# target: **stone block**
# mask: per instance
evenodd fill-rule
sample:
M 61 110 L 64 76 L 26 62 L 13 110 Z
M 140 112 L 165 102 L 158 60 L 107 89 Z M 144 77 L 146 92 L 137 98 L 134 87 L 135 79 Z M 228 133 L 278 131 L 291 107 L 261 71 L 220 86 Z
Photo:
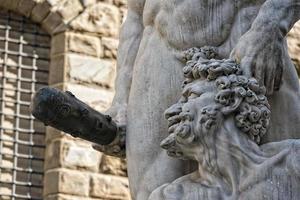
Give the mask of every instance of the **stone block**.
M 95 102 L 92 104 L 91 105 L 94 109 L 100 112 L 106 112 L 111 105 L 111 103 L 100 102 L 99 100 L 99 102 Z
M 81 146 L 75 143 L 64 142 L 62 148 L 62 163 L 64 167 L 71 168 L 79 170 L 86 170 L 91 171 L 98 172 L 98 168 L 101 158 L 102 154 L 96 151 L 90 146 L 89 147 Z
M 298 21 L 293 27 L 290 31 L 287 36 L 288 48 L 289 54 L 293 61 L 296 67 L 299 76 L 300 74 L 300 21 Z
M 18 12 L 23 15 L 27 17 L 29 17 L 30 16 L 33 9 L 36 4 L 36 2 L 35 1 L 21 0 L 20 1 L 20 2 L 17 7 Z
M 84 7 L 88 7 L 93 5 L 96 4 L 97 0 L 82 0 L 82 3 Z
M 108 4 L 113 4 L 113 0 L 97 0 Z
M 9 10 L 16 11 L 19 3 L 21 1 L 19 0 L 0 0 L 0 4 L 2 8 Z
M 54 35 L 51 40 L 51 57 L 58 56 L 64 54 L 67 50 L 67 39 L 66 41 L 67 34 L 65 33 L 59 33 L 61 34 Z
M 3 196 L 2 198 L 1 196 L 1 200 L 11 200 L 11 198 L 9 196 L 10 196 L 12 192 L 12 188 L 11 190 L 10 185 L 2 184 L 4 186 L 0 187 L 0 192 Z M 6 198 L 5 195 L 6 195 L 7 195 Z
M 112 99 L 114 95 L 114 92 L 112 91 L 101 88 L 94 88 L 90 86 L 86 86 L 75 83 L 68 83 L 66 86 L 67 90 L 71 91 L 77 98 L 86 103 L 97 110 L 102 111 L 103 111 L 109 107 L 111 103 Z
M 64 22 L 62 23 L 55 28 L 52 33 L 52 35 L 54 35 L 64 32 L 68 31 L 69 27 L 68 29 L 68 24 L 67 26 Z
M 50 170 L 45 173 L 44 182 L 44 196 L 46 196 L 52 194 L 62 193 L 66 194 L 75 195 L 86 197 L 89 195 L 89 178 L 86 174 L 79 171 L 70 170 L 62 169 L 56 169 L 54 170 Z
M 74 52 L 92 56 L 99 57 L 103 55 L 103 52 L 99 37 L 86 35 L 82 34 L 81 34 L 72 33 L 68 34 L 68 49 L 70 52 Z
M 120 176 L 127 176 L 127 172 L 126 161 L 123 159 L 118 158 L 110 156 L 104 155 L 103 156 L 100 167 L 100 171 L 105 174 L 110 174 Z
M 95 200 L 88 197 L 80 197 L 72 195 L 58 194 L 59 195 L 55 194 L 57 195 L 50 195 L 45 198 L 45 200 Z
M 62 18 L 58 13 L 54 12 L 49 12 L 49 13 L 44 19 L 41 23 L 44 30 L 50 34 L 53 34 L 57 28 L 61 26 L 65 26 L 65 25 Z
M 108 199 L 128 200 L 130 199 L 130 195 L 128 186 L 128 182 L 127 178 L 120 177 L 101 174 L 93 174 L 91 177 L 91 185 L 90 196 L 99 198 Z
M 51 58 L 49 73 L 49 85 L 52 85 L 62 83 L 66 81 L 67 80 L 66 71 L 67 71 L 65 63 L 65 56 L 63 55 L 59 55 L 61 56 L 56 56 Z
M 46 143 L 50 143 L 56 139 L 60 139 L 67 138 L 67 139 L 73 136 L 70 136 L 61 131 L 58 130 L 49 126 L 47 126 L 46 129 Z
M 114 61 L 100 59 L 92 57 L 79 55 L 77 54 L 69 54 L 68 57 L 68 64 L 70 78 L 75 80 L 82 81 L 88 83 L 93 83 L 102 86 L 110 88 L 114 87 L 114 81 L 116 73 L 116 69 Z
M 119 42 L 117 39 L 105 37 L 102 37 L 101 43 L 102 43 L 104 50 L 104 57 L 107 58 L 111 58 L 116 59 L 117 55 L 117 51 Z
M 44 167 L 45 170 L 53 169 L 56 168 L 61 167 L 61 154 L 62 144 L 61 140 L 56 140 L 49 143 L 46 146 L 45 156 Z
M 113 3 L 118 7 L 123 7 L 124 5 L 124 8 L 127 4 L 127 1 L 125 0 L 113 0 Z
M 49 3 L 45 1 L 41 2 L 38 2 L 32 10 L 31 15 L 31 19 L 36 22 L 39 23 L 40 23 L 47 17 L 50 12 L 50 9 L 51 7 Z
M 61 167 L 83 171 L 87 171 L 98 172 L 102 154 L 96 151 L 92 148 L 90 144 L 88 145 L 80 141 L 76 142 L 71 139 L 56 139 L 47 145 L 46 149 L 45 169 L 47 170 L 56 168 Z
M 61 15 L 64 21 L 67 22 L 74 18 L 75 17 L 83 10 L 83 6 L 81 4 L 79 0 L 48 0 L 48 2 L 52 5 L 52 9 L 50 9 L 54 12 L 56 12 Z
M 60 0 L 46 0 L 51 6 L 52 7 L 56 6 L 56 4 L 58 4 Z
M 88 8 L 82 13 L 73 21 L 71 22 L 71 26 L 74 30 L 78 31 L 82 31 L 95 33 L 106 36 L 112 36 L 117 37 L 118 35 L 120 24 L 120 14 L 118 8 L 112 5 L 106 4 L 102 2 L 98 2 L 97 4 Z
M 50 171 L 45 173 L 44 176 L 44 188 L 43 192 L 44 196 L 47 195 L 51 194 L 55 194 L 59 192 L 59 171 L 55 170 L 57 171 Z

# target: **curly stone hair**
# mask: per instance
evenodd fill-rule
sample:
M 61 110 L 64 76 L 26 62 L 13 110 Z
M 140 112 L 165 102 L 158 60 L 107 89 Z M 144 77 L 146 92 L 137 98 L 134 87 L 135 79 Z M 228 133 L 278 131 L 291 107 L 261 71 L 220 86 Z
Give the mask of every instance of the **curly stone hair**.
M 262 136 L 266 134 L 270 119 L 270 108 L 265 94 L 266 92 L 264 87 L 260 87 L 256 79 L 244 76 L 240 67 L 236 62 L 230 59 L 217 60 L 211 57 L 217 56 L 213 48 L 207 47 L 203 48 L 193 48 L 186 51 L 186 57 L 187 63 L 183 70 L 185 79 L 183 87 L 193 84 L 201 84 L 201 82 L 197 82 L 196 80 L 202 79 L 215 82 L 217 89 L 217 93 L 215 97 L 215 101 L 219 106 L 220 111 L 225 115 L 234 114 L 236 126 L 258 144 L 260 143 Z M 181 100 L 181 104 L 187 102 L 188 96 L 185 96 L 186 101 Z

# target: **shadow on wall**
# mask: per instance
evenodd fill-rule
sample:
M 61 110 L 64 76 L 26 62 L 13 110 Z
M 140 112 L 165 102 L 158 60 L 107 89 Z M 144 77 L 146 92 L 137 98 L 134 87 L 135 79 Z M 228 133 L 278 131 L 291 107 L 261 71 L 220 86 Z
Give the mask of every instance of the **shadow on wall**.
M 291 57 L 293 62 L 294 62 L 299 78 L 300 76 L 300 21 L 298 21 L 291 30 L 288 34 L 287 36 L 288 46 L 289 53 Z

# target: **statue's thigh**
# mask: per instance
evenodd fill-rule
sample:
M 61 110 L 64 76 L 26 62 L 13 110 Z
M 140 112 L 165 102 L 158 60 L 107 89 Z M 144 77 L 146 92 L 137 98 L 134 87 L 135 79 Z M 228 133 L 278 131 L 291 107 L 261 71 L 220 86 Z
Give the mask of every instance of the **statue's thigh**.
M 138 55 L 136 59 L 128 106 L 128 117 L 126 141 L 126 153 L 128 165 L 128 169 L 131 191 L 134 197 L 138 196 L 141 200 L 147 199 L 146 196 L 156 188 L 164 183 L 172 181 L 183 174 L 183 165 L 181 161 L 168 157 L 166 153 L 160 147 L 160 142 L 168 136 L 168 126 L 167 121 L 164 117 L 164 111 L 170 106 L 176 102 L 180 96 L 183 77 L 182 71 L 183 65 L 165 45 L 158 34 L 153 34 L 147 38 L 149 40 L 143 49 Z
M 168 157 L 165 151 L 160 148 L 160 142 L 168 136 L 167 127 L 167 122 L 164 118 L 163 111 L 167 108 L 168 101 L 160 96 L 151 95 L 150 97 L 145 94 L 142 96 L 136 96 L 136 98 L 130 102 L 128 114 L 127 136 L 126 141 L 128 168 L 128 173 L 130 181 L 131 192 L 139 198 L 135 199 L 146 199 L 154 189 L 167 182 L 170 182 L 184 174 L 184 164 L 182 161 Z

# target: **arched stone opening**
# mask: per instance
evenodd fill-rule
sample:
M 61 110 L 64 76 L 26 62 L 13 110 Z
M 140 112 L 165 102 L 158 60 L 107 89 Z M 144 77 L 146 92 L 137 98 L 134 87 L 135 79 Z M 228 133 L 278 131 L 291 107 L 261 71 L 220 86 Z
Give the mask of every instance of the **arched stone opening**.
M 0 105 L 0 170 L 0 193 L 1 199 L 43 199 L 44 166 L 46 142 L 46 131 L 44 125 L 37 121 L 30 115 L 29 110 L 30 101 L 33 93 L 41 87 L 49 84 L 50 58 L 50 54 L 51 38 L 54 34 L 65 30 L 65 23 L 59 14 L 51 11 L 51 5 L 46 1 L 28 0 L 24 1 L 20 0 L 11 0 L 9 1 L 0 1 L 1 16 L 0 17 L 0 76 L 1 80 Z
M 0 10 L 0 77 L 1 79 L 0 106 L 0 193 L 1 199 L 43 199 L 43 186 L 45 143 L 45 128 L 43 124 L 35 120 L 31 115 L 29 109 L 31 98 L 34 92 L 40 88 L 48 84 L 49 67 L 50 57 L 50 35 L 43 31 L 38 25 L 25 17 L 6 10 Z

